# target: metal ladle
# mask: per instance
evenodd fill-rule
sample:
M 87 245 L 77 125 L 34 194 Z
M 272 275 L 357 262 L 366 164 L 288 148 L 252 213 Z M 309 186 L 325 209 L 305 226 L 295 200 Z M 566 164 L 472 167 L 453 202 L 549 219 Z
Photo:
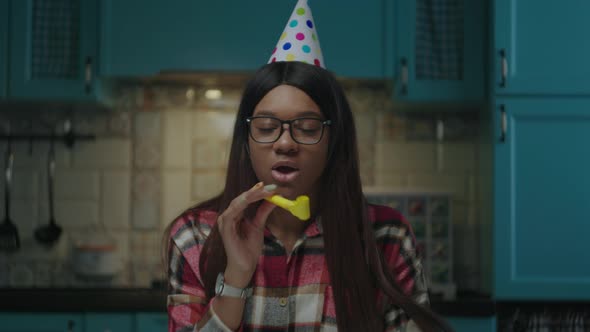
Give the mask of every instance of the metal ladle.
M 12 252 L 17 251 L 20 247 L 20 241 L 18 231 L 15 225 L 10 218 L 10 197 L 12 176 L 14 155 L 13 154 L 10 139 L 7 143 L 7 147 L 5 159 L 5 195 L 4 199 L 5 203 L 5 217 L 3 222 L 0 226 L 0 251 Z
M 56 223 L 54 215 L 54 184 L 55 162 L 55 158 L 54 139 L 52 136 L 50 143 L 47 168 L 48 174 L 48 186 L 49 208 L 50 219 L 48 224 L 37 229 L 34 234 L 37 241 L 46 246 L 53 246 L 58 240 L 62 232 L 62 228 Z

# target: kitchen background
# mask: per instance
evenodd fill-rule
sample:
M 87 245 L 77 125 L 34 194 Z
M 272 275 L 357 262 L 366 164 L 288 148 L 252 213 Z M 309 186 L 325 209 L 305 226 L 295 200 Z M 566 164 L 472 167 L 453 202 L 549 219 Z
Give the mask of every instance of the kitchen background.
M 333 1 L 309 0 L 327 66 L 336 73 L 346 89 L 357 121 L 363 182 L 372 199 L 401 208 L 415 228 L 420 247 L 427 254 L 431 278 L 432 308 L 450 321 L 457 331 L 590 330 L 590 266 L 578 257 L 588 251 L 590 182 L 587 143 L 590 139 L 590 45 L 587 41 L 589 1 L 449 0 L 339 0 L 336 8 Z M 162 230 L 180 211 L 221 190 L 233 118 L 245 80 L 269 57 L 295 1 L 99 0 L 0 0 L 0 152 L 7 151 L 7 138 L 14 138 L 15 163 L 10 215 L 23 241 L 15 253 L 0 252 L 0 332 L 51 330 L 102 331 L 160 331 L 166 328 L 161 242 Z M 61 141 L 56 142 L 55 217 L 64 230 L 59 242 L 51 250 L 39 245 L 32 234 L 49 220 L 47 180 L 48 137 L 54 128 Z M 81 265 L 87 251 L 107 259 L 105 264 Z M 69 149 L 62 137 L 94 136 L 93 140 L 76 139 Z
M 63 133 L 63 124 L 69 120 L 75 133 L 96 135 L 95 141 L 77 141 L 71 149 L 58 141 L 55 186 L 55 219 L 65 230 L 56 247 L 48 250 L 34 239 L 34 230 L 48 222 L 47 172 L 46 168 L 48 143 L 14 142 L 14 173 L 11 217 L 21 235 L 22 247 L 16 254 L 0 253 L 0 287 L 86 287 L 90 286 L 151 287 L 152 281 L 162 279 L 161 241 L 164 227 L 184 209 L 217 193 L 222 189 L 231 135 L 242 88 L 248 76 L 233 75 L 229 77 L 210 75 L 187 82 L 146 82 L 125 80 L 111 82 L 106 89 L 113 110 L 60 111 L 3 113 L 1 119 L 5 125 L 11 123 L 12 134 L 48 133 L 47 125 Z M 480 119 L 478 107 L 450 106 L 443 112 L 432 112 L 433 104 L 404 113 L 406 106 L 393 103 L 385 81 L 343 79 L 357 124 L 363 185 L 398 191 L 439 191 L 451 194 L 453 236 L 456 240 L 453 247 L 455 282 L 460 289 L 478 290 L 485 287 L 481 260 L 481 225 L 490 219 L 483 209 L 481 193 L 486 183 L 480 173 L 481 146 L 480 137 L 485 122 Z M 74 244 L 92 241 L 92 233 L 114 240 L 123 266 L 114 279 L 108 282 L 76 276 L 72 260 Z M 443 127 L 443 136 L 437 138 L 437 131 Z

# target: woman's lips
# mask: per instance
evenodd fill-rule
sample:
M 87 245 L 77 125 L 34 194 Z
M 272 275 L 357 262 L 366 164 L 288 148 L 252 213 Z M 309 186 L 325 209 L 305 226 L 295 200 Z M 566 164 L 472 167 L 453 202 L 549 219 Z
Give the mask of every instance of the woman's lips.
M 272 178 L 277 182 L 284 183 L 293 182 L 299 176 L 299 172 L 298 170 L 294 170 L 287 172 L 282 172 L 275 169 L 274 168 L 271 172 Z

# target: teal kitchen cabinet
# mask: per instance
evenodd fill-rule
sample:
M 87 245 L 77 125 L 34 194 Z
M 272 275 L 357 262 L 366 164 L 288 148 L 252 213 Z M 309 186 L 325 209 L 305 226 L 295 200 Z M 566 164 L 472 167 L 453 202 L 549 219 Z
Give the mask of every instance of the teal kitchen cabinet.
M 145 312 L 136 314 L 136 332 L 156 332 L 167 331 L 168 327 L 168 318 L 167 313 L 149 313 Z
M 134 316 L 130 313 L 84 313 L 84 332 L 129 332 L 134 331 Z
M 101 4 L 101 43 L 100 58 L 102 75 L 112 77 L 149 76 L 168 71 L 227 71 L 250 72 L 267 63 L 297 1 L 260 0 L 254 1 L 235 1 L 227 0 L 205 1 L 182 0 L 170 2 L 162 0 L 130 0 L 126 1 L 104 0 Z M 339 76 L 379 78 L 384 77 L 385 56 L 383 51 L 385 15 L 383 11 L 385 0 L 373 0 L 362 2 L 351 0 L 342 0 L 336 5 L 326 1 L 311 1 L 311 7 L 327 67 Z
M 76 313 L 0 313 L 0 332 L 59 332 L 63 331 L 72 332 L 84 332 L 83 319 L 83 315 Z
M 587 18 L 590 7 L 590 2 L 582 0 L 563 2 L 549 0 L 531 1 L 505 0 L 494 0 L 494 35 L 493 64 L 494 90 L 496 94 L 590 95 L 590 67 L 587 62 L 590 57 L 590 45 L 587 41 L 587 33 L 590 29 L 590 22 Z
M 497 324 L 495 316 L 487 317 L 457 317 L 453 316 L 451 317 L 445 317 L 450 325 L 454 328 L 455 332 L 496 332 L 497 330 L 496 326 Z
M 8 50 L 9 8 L 9 0 L 0 0 L 0 100 L 6 97 L 7 91 L 7 87 L 8 79 L 7 75 L 8 67 Z
M 12 0 L 10 12 L 10 77 L 8 85 L 8 94 L 11 99 L 62 100 L 86 101 L 95 99 L 96 66 L 98 49 L 98 0 L 57 1 L 45 0 Z
M 499 97 L 495 98 L 494 121 L 494 259 L 495 279 L 494 294 L 496 299 L 551 300 L 587 300 L 590 296 L 590 265 L 581 257 L 590 251 L 588 236 L 590 232 L 590 178 L 587 173 L 590 168 L 590 154 L 587 149 L 590 138 L 590 98 L 541 97 Z
M 392 58 L 394 75 L 394 96 L 395 100 L 429 102 L 443 101 L 464 102 L 483 102 L 485 94 L 485 42 L 487 34 L 486 25 L 486 0 L 441 0 L 437 1 L 417 0 L 400 0 L 395 2 L 394 12 L 395 54 Z

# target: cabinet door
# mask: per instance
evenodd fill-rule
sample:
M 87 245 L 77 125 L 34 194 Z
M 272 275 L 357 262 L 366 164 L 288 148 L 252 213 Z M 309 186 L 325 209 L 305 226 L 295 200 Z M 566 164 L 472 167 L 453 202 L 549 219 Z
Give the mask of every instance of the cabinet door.
M 62 332 L 66 331 L 71 332 L 80 332 L 84 330 L 82 323 L 82 315 L 71 313 L 0 313 L 0 332 Z
M 104 0 L 101 4 L 101 74 L 107 76 L 149 76 L 165 71 L 253 71 L 267 63 L 297 1 L 284 1 L 268 0 L 246 1 L 223 0 L 209 1 L 180 0 L 171 2 L 160 0 L 130 0 L 126 1 Z M 318 1 L 310 3 L 327 67 L 338 75 L 361 77 L 382 77 L 384 73 L 383 36 L 383 0 L 372 0 L 361 2 L 350 0 L 341 0 L 336 6 L 328 1 Z
M 459 101 L 478 102 L 484 100 L 484 42 L 486 34 L 484 22 L 484 0 L 439 0 L 435 1 L 419 0 L 399 0 L 395 11 L 396 25 L 397 55 L 394 66 L 395 73 L 394 94 L 396 99 L 412 101 Z
M 8 79 L 7 75 L 8 61 L 8 30 L 9 26 L 8 22 L 9 16 L 9 0 L 0 0 L 0 99 L 6 97 L 7 90 L 6 90 Z
M 243 1 L 224 0 L 208 1 L 182 0 L 175 1 L 155 0 L 103 0 L 101 4 L 101 73 L 107 76 L 139 76 L 154 75 L 162 71 L 197 71 L 208 70 L 249 71 L 257 68 L 267 62 L 293 7 L 286 2 L 271 0 Z
M 455 330 L 455 332 L 496 332 L 496 317 L 446 317 L 447 320 Z
M 336 5 L 333 1 L 309 1 L 316 25 L 324 58 L 327 68 L 338 76 L 362 78 L 385 78 L 385 36 L 384 26 L 386 17 L 385 2 L 390 0 L 367 0 L 363 1 L 349 0 L 339 0 Z
M 590 266 L 583 257 L 590 249 L 588 238 L 590 231 L 590 178 L 587 173 L 590 168 L 590 99 L 568 98 L 506 98 L 497 98 L 495 108 L 494 222 L 495 270 L 495 296 L 499 299 L 587 300 L 590 296 Z
M 136 316 L 136 332 L 156 332 L 167 331 L 168 327 L 168 317 L 166 313 L 137 313 Z
M 590 29 L 590 22 L 587 18 L 590 11 L 590 2 L 583 0 L 575 0 L 563 2 L 549 0 L 529 1 L 507 0 L 495 0 L 494 30 L 495 36 L 493 55 L 495 83 L 494 87 L 496 94 L 549 94 L 590 95 L 590 67 L 587 62 L 590 57 L 590 45 L 587 41 L 587 33 Z
M 54 99 L 89 100 L 94 99 L 94 83 L 97 48 L 97 0 L 72 0 L 68 1 L 42 0 L 11 1 L 11 38 L 10 81 L 9 86 L 11 99 Z
M 84 318 L 85 332 L 128 332 L 133 331 L 133 314 L 129 313 L 122 313 L 118 314 L 110 313 L 107 314 L 103 313 L 86 313 Z

